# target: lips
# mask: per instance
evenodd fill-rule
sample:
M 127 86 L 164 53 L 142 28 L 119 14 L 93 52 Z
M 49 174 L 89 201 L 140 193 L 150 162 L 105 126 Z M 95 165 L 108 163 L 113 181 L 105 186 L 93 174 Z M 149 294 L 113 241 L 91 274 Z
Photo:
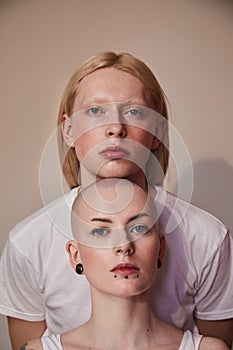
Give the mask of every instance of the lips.
M 100 156 L 101 154 L 104 158 L 111 159 L 124 158 L 128 155 L 129 155 L 128 151 L 118 146 L 115 146 L 114 145 L 107 147 L 107 148 L 100 152 Z
M 128 263 L 126 264 L 120 264 L 116 266 L 111 270 L 110 271 L 120 275 L 128 275 L 133 274 L 138 271 L 139 271 L 139 268 L 136 266 Z

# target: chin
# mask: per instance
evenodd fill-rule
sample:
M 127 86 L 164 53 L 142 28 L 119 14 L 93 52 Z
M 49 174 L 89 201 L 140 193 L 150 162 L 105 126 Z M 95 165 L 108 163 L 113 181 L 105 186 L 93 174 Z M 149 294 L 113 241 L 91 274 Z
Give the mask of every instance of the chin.
M 136 289 L 131 289 L 129 288 L 128 290 L 124 290 L 120 291 L 120 289 L 116 295 L 117 296 L 123 298 L 128 298 L 126 299 L 130 298 L 139 297 L 143 295 L 144 295 L 145 290 L 143 289 L 138 288 Z
M 118 178 L 126 178 L 131 179 L 136 178 L 139 174 L 143 172 L 144 174 L 143 169 L 142 169 L 135 165 L 135 164 L 125 160 L 122 160 L 118 162 L 113 161 L 109 162 L 102 167 L 98 172 L 98 176 L 102 178 L 109 178 L 113 177 Z
M 149 289 L 151 285 L 147 284 L 143 283 L 145 282 L 139 283 L 130 283 L 126 284 L 123 280 L 123 284 L 121 285 L 119 284 L 117 288 L 117 294 L 115 289 L 115 293 L 113 292 L 115 295 L 124 298 L 124 297 L 126 298 L 135 297 L 144 295 L 145 292 Z M 129 282 L 128 280 L 127 282 Z

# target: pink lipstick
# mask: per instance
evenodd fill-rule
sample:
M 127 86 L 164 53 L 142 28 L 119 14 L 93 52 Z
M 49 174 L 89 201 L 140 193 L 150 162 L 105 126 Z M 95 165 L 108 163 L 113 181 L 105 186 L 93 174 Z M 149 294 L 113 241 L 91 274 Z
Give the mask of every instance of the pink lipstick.
M 129 153 L 121 147 L 112 145 L 112 146 L 107 147 L 107 148 L 100 152 L 100 155 L 107 159 L 112 159 L 125 158 Z
M 137 273 L 139 270 L 140 269 L 136 266 L 128 263 L 123 263 L 125 264 L 119 264 L 112 269 L 111 272 L 115 272 L 113 273 L 116 274 L 123 276 L 129 276 L 129 275 Z

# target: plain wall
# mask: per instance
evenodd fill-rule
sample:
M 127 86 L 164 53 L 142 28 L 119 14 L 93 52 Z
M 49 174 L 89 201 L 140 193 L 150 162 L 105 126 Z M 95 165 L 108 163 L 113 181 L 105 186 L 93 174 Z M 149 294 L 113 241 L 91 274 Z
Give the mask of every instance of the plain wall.
M 233 27 L 233 7 L 230 1 L 172 0 L 47 0 L 34 1 L 26 0 L 1 0 L 0 5 L 0 34 L 1 50 L 0 61 L 1 93 L 0 97 L 1 115 L 1 136 L 0 140 L 1 160 L 1 218 L 0 253 L 4 245 L 9 231 L 17 222 L 42 206 L 39 182 L 40 159 L 50 136 L 55 129 L 58 107 L 63 90 L 72 73 L 83 60 L 99 51 L 107 50 L 130 52 L 148 64 L 157 77 L 170 101 L 171 120 L 180 133 L 188 149 L 194 174 L 194 185 L 192 202 L 216 215 L 226 223 L 229 227 L 233 228 L 233 188 L 232 184 L 233 174 L 233 68 L 233 47 L 232 43 Z M 179 179 L 173 176 L 174 168 L 170 169 L 167 180 L 167 187 L 176 192 L 178 180 L 188 186 L 190 178 L 190 168 L 185 165 L 179 172 Z M 56 197 L 56 186 L 52 188 L 57 167 L 52 156 L 46 179 L 50 198 Z M 0 350 L 10 350 L 6 332 L 5 321 L 2 317 L 0 324 Z

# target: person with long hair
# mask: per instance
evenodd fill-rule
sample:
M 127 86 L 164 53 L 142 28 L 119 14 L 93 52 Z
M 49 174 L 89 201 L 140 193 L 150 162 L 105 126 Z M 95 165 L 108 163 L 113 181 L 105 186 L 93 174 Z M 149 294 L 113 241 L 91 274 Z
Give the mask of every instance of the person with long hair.
M 62 196 L 20 223 L 11 232 L 1 258 L 0 281 L 1 285 L 0 312 L 8 316 L 9 330 L 14 350 L 31 338 L 38 337 L 45 333 L 62 333 L 78 327 L 89 319 L 91 308 L 89 284 L 85 277 L 76 278 L 70 270 L 64 246 L 72 235 L 70 225 L 71 206 L 79 190 L 101 179 L 116 177 L 128 179 L 148 191 L 155 201 L 166 242 L 167 250 L 163 273 L 158 272 L 157 278 L 160 288 L 152 288 L 154 310 L 159 318 L 178 328 L 221 338 L 230 345 L 232 340 L 233 308 L 232 285 L 233 274 L 232 237 L 229 231 L 218 219 L 169 193 L 161 186 L 166 173 L 169 159 L 168 120 L 167 100 L 163 91 L 154 75 L 144 62 L 127 53 L 101 52 L 81 64 L 68 83 L 61 102 L 58 119 L 59 143 L 63 173 L 71 191 Z

